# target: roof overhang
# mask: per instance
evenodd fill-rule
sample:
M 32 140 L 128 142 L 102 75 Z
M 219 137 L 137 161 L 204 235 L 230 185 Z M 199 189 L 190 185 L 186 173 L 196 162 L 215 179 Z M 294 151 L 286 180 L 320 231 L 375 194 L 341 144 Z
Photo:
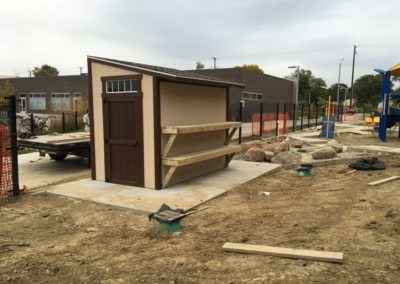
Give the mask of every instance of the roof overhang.
M 187 83 L 197 83 L 206 85 L 219 86 L 223 86 L 227 87 L 231 86 L 243 88 L 246 86 L 240 83 L 221 80 L 209 80 L 200 78 L 196 78 L 168 73 L 169 72 L 161 72 L 156 70 L 145 68 L 138 66 L 134 66 L 120 62 L 108 59 L 98 57 L 94 56 L 88 56 L 88 61 L 92 61 L 106 64 L 118 67 L 125 69 L 152 75 L 174 81 L 178 82 Z

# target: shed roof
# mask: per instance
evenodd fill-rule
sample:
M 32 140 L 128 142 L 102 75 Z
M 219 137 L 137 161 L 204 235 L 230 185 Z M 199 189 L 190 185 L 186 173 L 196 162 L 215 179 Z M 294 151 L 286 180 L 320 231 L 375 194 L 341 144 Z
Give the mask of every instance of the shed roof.
M 245 87 L 245 85 L 241 83 L 227 80 L 222 80 L 224 79 L 194 73 L 189 71 L 185 71 L 171 68 L 164 67 L 132 62 L 100 57 L 94 56 L 88 56 L 88 60 L 90 60 L 102 63 L 109 64 L 135 71 L 140 72 L 147 73 L 174 80 L 185 82 L 195 82 L 208 84 L 215 85 L 230 86 L 241 87 Z

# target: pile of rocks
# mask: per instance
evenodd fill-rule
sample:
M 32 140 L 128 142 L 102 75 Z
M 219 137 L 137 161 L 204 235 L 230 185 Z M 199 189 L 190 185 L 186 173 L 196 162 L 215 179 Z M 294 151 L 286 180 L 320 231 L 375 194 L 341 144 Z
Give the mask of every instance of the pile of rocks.
M 247 148 L 243 157 L 245 161 L 262 162 L 269 162 L 287 165 L 301 164 L 302 160 L 302 155 L 311 155 L 312 159 L 318 160 L 325 159 L 331 159 L 337 157 L 337 154 L 344 152 L 344 147 L 335 140 L 331 140 L 322 146 L 312 146 L 307 144 L 300 140 L 288 138 L 286 140 L 274 142 L 260 141 L 253 143 Z
M 249 149 L 246 152 L 244 156 L 244 160 L 256 162 L 269 162 L 283 164 L 289 164 L 300 163 L 301 159 L 301 154 L 295 150 L 291 150 L 291 148 L 297 149 L 303 147 L 303 143 L 301 141 L 288 140 L 279 142 L 270 143 L 272 142 L 261 142 L 254 145 Z

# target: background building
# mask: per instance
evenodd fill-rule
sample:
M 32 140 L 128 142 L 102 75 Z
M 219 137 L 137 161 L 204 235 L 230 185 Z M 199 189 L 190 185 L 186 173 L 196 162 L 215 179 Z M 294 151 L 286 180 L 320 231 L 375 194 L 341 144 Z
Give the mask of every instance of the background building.
M 0 78 L 0 84 L 7 80 L 12 84 L 16 94 L 18 103 L 17 110 L 19 112 L 26 111 L 24 112 L 43 113 L 61 113 L 76 112 L 83 113 L 87 111 L 88 103 L 87 77 L 86 73 L 81 75 L 61 76 L 54 77 L 34 78 L 36 77 L 18 78 Z
M 245 84 L 245 89 L 235 88 L 231 88 L 230 93 L 230 109 L 232 118 L 238 118 L 240 100 L 244 101 L 244 107 L 243 120 L 249 120 L 251 115 L 259 112 L 259 102 L 264 102 L 264 112 L 273 112 L 277 103 L 282 104 L 294 104 L 296 93 L 295 83 L 291 80 L 264 74 L 240 67 L 235 67 L 233 68 L 208 69 L 192 70 L 189 72 L 216 77 L 227 80 L 231 80 Z

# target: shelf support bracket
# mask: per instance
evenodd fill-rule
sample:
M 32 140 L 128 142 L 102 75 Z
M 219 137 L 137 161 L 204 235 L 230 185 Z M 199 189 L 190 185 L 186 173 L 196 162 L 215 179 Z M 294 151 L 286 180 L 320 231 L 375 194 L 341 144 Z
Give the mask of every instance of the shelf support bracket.
M 170 181 L 174 174 L 177 168 L 178 167 L 170 167 L 168 170 L 168 171 L 164 178 L 163 183 L 163 187 L 167 187 L 169 185 Z
M 231 140 L 238 128 L 233 128 L 230 132 L 226 138 L 226 139 L 224 144 L 227 145 L 229 144 Z
M 166 144 L 163 150 L 163 156 L 165 159 L 169 153 L 175 141 L 177 136 L 176 134 L 171 134 L 173 135 L 170 135 Z

